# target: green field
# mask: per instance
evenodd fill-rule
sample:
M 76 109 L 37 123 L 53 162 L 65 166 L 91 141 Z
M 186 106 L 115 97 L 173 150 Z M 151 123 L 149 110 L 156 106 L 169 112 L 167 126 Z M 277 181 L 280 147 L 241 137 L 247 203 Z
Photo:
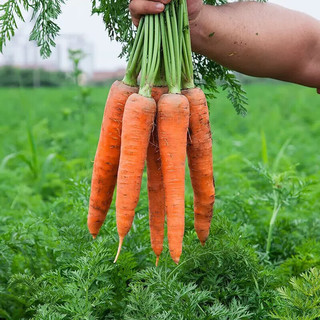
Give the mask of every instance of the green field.
M 188 175 L 186 183 L 186 228 L 182 258 L 178 267 L 171 260 L 166 243 L 158 268 L 154 268 L 155 258 L 150 246 L 148 223 L 148 208 L 145 176 L 133 226 L 125 241 L 118 263 L 113 264 L 118 242 L 113 205 L 97 240 L 93 241 L 87 230 L 86 221 L 92 164 L 99 135 L 101 120 L 108 89 L 93 88 L 85 106 L 79 103 L 76 89 L 0 89 L 0 319 L 213 319 L 222 320 L 255 319 L 279 319 L 320 319 L 320 237 L 320 96 L 313 90 L 293 85 L 277 84 L 254 84 L 246 87 L 249 101 L 247 118 L 238 117 L 223 93 L 211 103 L 210 115 L 213 131 L 216 196 L 215 212 L 210 238 L 205 247 L 201 247 L 193 228 L 192 191 Z M 270 239 L 270 252 L 266 253 L 270 217 L 277 215 Z

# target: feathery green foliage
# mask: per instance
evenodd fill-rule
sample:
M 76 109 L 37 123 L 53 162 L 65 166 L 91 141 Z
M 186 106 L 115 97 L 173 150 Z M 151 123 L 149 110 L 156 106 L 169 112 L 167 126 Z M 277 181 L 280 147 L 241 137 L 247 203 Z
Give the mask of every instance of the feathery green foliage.
M 273 319 L 286 320 L 296 319 L 303 320 L 316 320 L 320 318 L 320 272 L 318 268 L 313 268 L 309 271 L 304 273 L 299 277 L 294 277 L 290 280 L 290 284 L 288 286 L 278 289 L 279 296 L 277 306 L 271 315 Z
M 215 100 L 221 107 L 212 109 L 210 115 L 214 130 L 215 174 L 217 194 L 212 227 L 208 242 L 204 247 L 200 245 L 194 230 L 192 191 L 188 174 L 186 188 L 186 231 L 180 265 L 176 266 L 170 259 L 167 240 L 157 268 L 154 267 L 155 256 L 151 249 L 148 219 L 148 208 L 145 173 L 140 198 L 132 228 L 127 236 L 117 264 L 112 264 L 118 243 L 115 218 L 115 208 L 113 203 L 98 238 L 94 242 L 87 231 L 86 222 L 90 185 L 89 179 L 107 91 L 102 88 L 93 88 L 92 104 L 86 113 L 86 122 L 82 125 L 78 102 L 74 98 L 78 88 L 48 89 L 0 89 L 3 105 L 0 110 L 0 176 L 0 319 L 26 319 L 177 319 L 252 320 L 271 319 L 271 313 L 283 316 L 287 313 L 298 319 L 299 312 L 278 293 L 277 288 L 285 287 L 300 305 L 311 305 L 312 300 L 288 283 L 290 279 L 313 268 L 320 268 L 320 202 L 320 166 L 315 155 L 318 151 L 314 136 L 320 136 L 320 109 L 316 107 L 318 98 L 311 89 L 289 85 L 273 86 L 269 85 L 247 86 L 251 103 L 256 105 L 245 119 L 239 119 L 228 106 L 227 98 L 220 96 Z M 265 255 L 269 224 L 273 209 L 273 189 L 276 182 L 280 184 L 279 198 L 283 204 L 273 227 L 272 242 L 269 255 Z M 317 299 L 317 277 L 312 276 L 301 285 L 308 295 L 312 291 Z M 19 157 L 5 158 L 20 152 L 39 169 L 36 178 L 28 164 Z M 262 129 L 265 136 L 264 143 L 260 142 Z M 269 119 L 260 115 L 267 112 L 271 113 Z M 267 153 L 268 165 L 263 163 Z M 296 197 L 295 191 L 303 191 Z M 32 136 L 28 136 L 28 126 Z
M 55 38 L 59 33 L 60 28 L 55 22 L 55 21 L 61 13 L 61 6 L 66 1 L 62 0 L 51 0 L 53 1 L 37 0 L 28 1 L 26 0 L 6 0 L 5 3 L 0 5 L 0 52 L 2 52 L 7 40 L 10 40 L 14 35 L 17 28 L 17 20 L 25 21 L 21 10 L 32 11 L 32 20 L 34 20 L 34 26 L 30 35 L 30 40 L 34 40 L 40 48 L 41 57 L 48 58 L 52 52 L 51 48 L 55 46 Z

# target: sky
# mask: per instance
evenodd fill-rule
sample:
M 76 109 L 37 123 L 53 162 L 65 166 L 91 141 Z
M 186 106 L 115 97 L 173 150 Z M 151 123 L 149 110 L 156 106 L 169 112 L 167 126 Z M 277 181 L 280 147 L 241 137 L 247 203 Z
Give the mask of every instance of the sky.
M 91 0 L 68 0 L 62 8 L 62 13 L 58 20 L 58 24 L 61 29 L 60 33 L 65 36 L 73 36 L 78 35 L 87 42 L 87 46 L 90 47 L 90 62 L 94 71 L 110 71 L 125 67 L 125 61 L 118 58 L 118 56 L 121 51 L 121 45 L 109 39 L 104 27 L 101 16 L 91 15 Z M 275 3 L 295 10 L 302 11 L 311 15 L 320 20 L 320 0 L 269 0 L 269 2 Z M 30 29 L 28 26 L 20 24 L 20 38 L 21 34 L 27 38 Z M 4 55 L 7 53 L 4 50 Z

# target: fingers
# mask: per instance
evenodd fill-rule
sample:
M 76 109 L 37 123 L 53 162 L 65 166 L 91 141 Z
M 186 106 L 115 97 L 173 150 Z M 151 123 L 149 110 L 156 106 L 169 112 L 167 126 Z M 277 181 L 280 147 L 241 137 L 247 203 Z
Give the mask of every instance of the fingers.
M 164 9 L 165 8 L 165 4 L 169 3 L 171 0 L 151 0 L 153 1 L 145 0 L 133 0 L 130 2 L 129 9 L 131 14 L 132 20 L 135 26 L 138 26 L 141 16 L 148 14 L 156 14 L 161 13 Z

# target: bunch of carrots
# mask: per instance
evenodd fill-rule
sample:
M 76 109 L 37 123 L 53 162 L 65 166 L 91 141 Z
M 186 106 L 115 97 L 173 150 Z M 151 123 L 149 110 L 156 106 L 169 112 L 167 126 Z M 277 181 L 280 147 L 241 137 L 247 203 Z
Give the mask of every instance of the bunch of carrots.
M 88 229 L 95 239 L 104 221 L 112 201 L 114 189 L 117 183 L 116 204 L 116 216 L 119 244 L 115 262 L 119 255 L 123 241 L 131 227 L 139 197 L 144 166 L 147 162 L 150 237 L 152 248 L 156 255 L 156 266 L 163 248 L 165 220 L 167 221 L 167 232 L 170 254 L 174 262 L 178 264 L 181 255 L 184 231 L 185 207 L 184 197 L 185 191 L 185 164 L 187 156 L 194 193 L 194 226 L 200 242 L 203 246 L 209 234 L 215 196 L 213 173 L 212 143 L 207 102 L 203 90 L 194 86 L 190 35 L 186 0 L 174 0 L 166 6 L 165 11 L 158 15 L 148 15 L 140 20 L 124 79 L 113 83 L 106 103 L 98 145 L 94 161 L 88 217 Z M 140 86 L 137 80 L 140 74 Z

